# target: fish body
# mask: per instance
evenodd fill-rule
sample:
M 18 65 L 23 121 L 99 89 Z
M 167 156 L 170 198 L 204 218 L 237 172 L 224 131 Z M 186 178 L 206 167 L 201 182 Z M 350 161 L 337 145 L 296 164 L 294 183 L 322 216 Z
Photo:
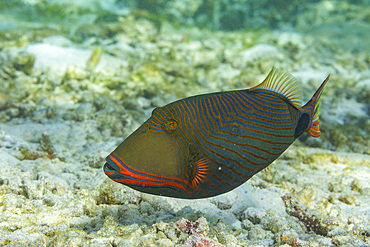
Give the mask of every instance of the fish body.
M 106 175 L 113 180 L 140 191 L 147 193 L 171 197 L 193 199 L 210 197 L 225 193 L 232 190 L 245 182 L 258 172 L 264 169 L 276 159 L 300 136 L 305 132 L 309 132 L 312 136 L 316 137 L 320 136 L 319 123 L 319 103 L 322 91 L 329 78 L 329 75 L 309 101 L 301 108 L 300 103 L 300 87 L 294 77 L 274 67 L 264 81 L 256 87 L 250 89 L 222 92 L 200 95 L 182 99 L 154 109 L 150 118 L 117 147 L 107 158 L 103 169 Z

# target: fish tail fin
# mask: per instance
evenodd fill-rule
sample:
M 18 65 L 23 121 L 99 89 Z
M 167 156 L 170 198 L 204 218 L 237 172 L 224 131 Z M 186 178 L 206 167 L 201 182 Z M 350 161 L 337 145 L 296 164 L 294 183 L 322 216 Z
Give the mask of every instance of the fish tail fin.
M 320 102 L 321 96 L 323 89 L 328 81 L 330 77 L 330 75 L 328 75 L 321 85 L 317 90 L 313 96 L 303 107 L 303 109 L 307 111 L 311 117 L 310 126 L 308 130 L 307 130 L 311 136 L 315 137 L 319 137 L 321 134 L 319 127 L 320 119 L 319 121 Z

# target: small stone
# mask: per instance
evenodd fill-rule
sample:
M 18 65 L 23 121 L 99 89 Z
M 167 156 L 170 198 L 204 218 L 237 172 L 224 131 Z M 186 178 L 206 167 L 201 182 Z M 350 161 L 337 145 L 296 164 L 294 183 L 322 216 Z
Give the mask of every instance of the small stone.
M 154 214 L 155 211 L 153 207 L 147 202 L 142 202 L 140 203 L 140 207 L 139 209 L 141 213 L 141 214 L 145 214 L 150 215 Z
M 255 224 L 259 224 L 261 221 L 261 219 L 267 215 L 266 211 L 262 209 L 250 207 L 251 208 L 247 208 L 243 213 L 244 215 L 244 219 L 246 218 L 248 219 Z
M 335 226 L 329 231 L 327 236 L 330 237 L 336 236 L 339 235 L 346 235 L 348 234 L 345 230 L 340 227 L 336 226 Z
M 353 205 L 356 204 L 356 198 L 354 196 L 348 195 L 341 195 L 339 198 L 340 201 L 345 203 L 349 205 Z
M 282 232 L 280 235 L 280 241 L 285 244 L 289 244 L 290 246 L 294 244 L 298 239 L 298 235 L 295 231 L 291 230 L 289 230 Z
M 46 196 L 45 194 L 42 198 L 44 204 L 50 207 L 54 206 L 57 202 L 57 200 L 54 195 L 48 194 Z
M 243 219 L 241 223 L 243 228 L 249 231 L 254 225 L 249 219 Z
M 288 227 L 287 222 L 281 219 L 282 218 L 270 217 L 264 217 L 266 218 L 262 218 L 261 223 L 264 227 L 270 230 L 274 233 L 282 232 L 283 231 L 288 229 Z
M 249 240 L 254 240 L 252 241 L 260 240 L 268 238 L 272 238 L 273 236 L 274 235 L 270 232 L 265 231 L 262 227 L 262 226 L 258 224 L 259 225 L 254 225 L 249 232 L 248 237 Z
M 35 59 L 35 56 L 32 54 L 22 51 L 14 58 L 13 62 L 14 68 L 25 73 L 26 74 L 30 74 L 32 70 Z

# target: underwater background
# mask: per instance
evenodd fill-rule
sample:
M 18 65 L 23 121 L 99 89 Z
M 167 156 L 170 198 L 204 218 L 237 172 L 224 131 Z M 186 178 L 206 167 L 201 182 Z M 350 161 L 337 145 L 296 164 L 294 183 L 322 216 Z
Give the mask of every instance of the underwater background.
M 370 0 L 339 1 L 253 0 L 144 0 L 140 1 L 106 0 L 0 0 L 0 246 L 370 246 Z M 249 88 L 261 82 L 274 65 L 291 73 L 302 83 L 304 103 L 308 100 L 327 75 L 332 74 L 320 101 L 320 138 L 313 138 L 305 134 L 271 165 L 270 171 L 257 174 L 246 183 L 229 193 L 208 199 L 182 200 L 140 193 L 110 180 L 101 169 L 107 155 L 148 117 L 153 109 L 180 98 L 203 93 Z

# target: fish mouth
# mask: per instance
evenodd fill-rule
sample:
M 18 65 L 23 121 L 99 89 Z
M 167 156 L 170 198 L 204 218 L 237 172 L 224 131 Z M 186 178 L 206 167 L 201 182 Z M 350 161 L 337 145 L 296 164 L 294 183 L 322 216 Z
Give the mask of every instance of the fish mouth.
M 104 170 L 111 171 L 116 171 L 110 164 L 106 162 L 103 167 Z
M 111 177 L 118 174 L 119 173 L 119 169 L 117 165 L 113 163 L 113 164 L 107 161 L 103 166 L 103 170 L 105 174 L 109 177 Z

